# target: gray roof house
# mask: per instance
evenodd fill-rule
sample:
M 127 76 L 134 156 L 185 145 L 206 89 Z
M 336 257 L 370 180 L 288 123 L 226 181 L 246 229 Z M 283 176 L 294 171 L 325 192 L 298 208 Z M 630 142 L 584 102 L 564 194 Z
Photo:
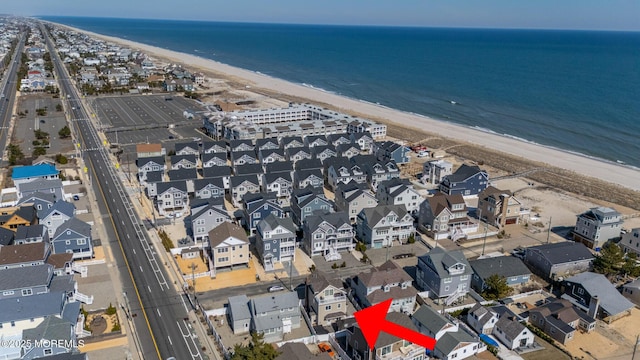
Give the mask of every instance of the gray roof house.
M 243 196 L 243 213 L 242 224 L 251 234 L 255 234 L 258 223 L 263 219 L 272 214 L 278 217 L 284 217 L 285 215 L 282 207 L 273 193 L 248 193 Z
M 354 277 L 351 283 L 351 286 L 360 304 L 364 307 L 372 306 L 390 299 L 393 299 L 389 309 L 390 312 L 400 312 L 412 314 L 415 306 L 417 291 L 412 285 L 412 279 L 410 275 L 392 261 L 390 260 L 380 266 L 369 271 L 363 272 Z
M 93 244 L 91 234 L 91 226 L 88 224 L 74 217 L 68 220 L 58 227 L 52 239 L 53 253 L 73 253 L 73 259 L 84 259 L 93 257 Z
M 354 156 L 359 155 L 361 151 L 360 147 L 357 143 L 353 142 L 349 142 L 351 143 L 346 143 L 337 145 L 336 148 L 337 155 L 343 157 L 351 158 Z
M 316 159 L 321 162 L 324 163 L 325 160 L 329 158 L 337 157 L 338 152 L 337 151 L 333 145 L 319 145 L 321 146 L 312 147 L 310 148 L 314 159 Z
M 72 323 L 66 319 L 58 317 L 54 315 L 49 315 L 38 325 L 34 328 L 24 330 L 22 334 L 22 340 L 34 345 L 25 349 L 25 353 L 21 359 L 28 360 L 45 357 L 49 358 L 50 356 L 61 357 L 67 355 L 71 356 L 73 352 L 78 351 L 76 334 L 74 330 L 76 323 Z M 41 344 L 42 339 L 54 339 L 58 341 L 48 344 Z
M 328 143 L 327 139 L 325 135 L 309 135 L 304 137 L 304 144 L 310 148 L 327 145 Z
M 55 202 L 55 196 L 50 193 L 46 193 L 36 192 L 26 197 L 21 198 L 17 204 L 17 206 L 28 205 L 32 204 L 35 209 L 36 209 L 39 219 L 42 218 L 41 213 L 52 207 Z
M 415 232 L 413 217 L 408 213 L 403 205 L 379 205 L 374 207 L 362 209 L 356 218 L 356 234 L 359 239 L 372 248 L 379 248 L 388 247 L 405 243 Z
M 564 277 L 590 270 L 594 260 L 594 256 L 584 244 L 575 242 L 567 241 L 541 245 L 525 248 L 524 261 L 531 271 L 546 279 L 557 280 Z
M 420 207 L 420 205 L 424 199 L 414 188 L 408 179 L 393 178 L 379 183 L 376 190 L 376 197 L 380 204 L 391 205 L 404 205 L 407 211 L 413 216 L 417 217 Z
M 375 207 L 379 204 L 374 195 L 365 184 L 360 184 L 353 182 L 345 184 L 340 184 L 335 191 L 335 203 L 338 210 L 346 212 L 349 216 L 351 222 L 354 223 L 359 214 L 363 209 Z
M 231 162 L 232 166 L 235 166 L 247 164 L 254 164 L 259 163 L 259 159 L 253 150 L 248 151 L 232 151 L 230 155 Z
M 139 158 L 135 161 L 138 169 L 138 179 L 142 182 L 146 181 L 147 177 L 147 173 L 153 171 L 162 171 L 166 170 L 165 156 L 160 156 L 156 157 L 149 157 Z
M 145 188 L 148 198 L 152 199 L 157 196 L 157 184 L 165 181 L 165 173 L 164 169 L 159 171 L 150 171 L 146 173 L 146 180 L 139 182 Z
M 264 171 L 264 173 L 280 173 L 278 172 L 291 173 L 293 170 L 293 163 L 285 161 L 276 161 L 278 162 L 270 163 L 263 163 Z
M 592 317 L 601 319 L 609 323 L 629 314 L 634 305 L 618 291 L 612 283 L 603 275 L 590 272 L 584 272 L 565 279 L 562 284 L 563 294 L 561 298 L 568 300 L 575 305 L 588 313 Z
M 585 312 L 579 309 L 569 301 L 564 299 L 555 299 L 536 308 L 529 310 L 528 322 L 540 329 L 557 341 L 564 344 L 573 339 L 577 328 L 587 333 L 594 330 L 596 326 L 596 320 Z
M 500 314 L 493 310 L 482 305 L 478 302 L 471 308 L 467 314 L 466 321 L 469 326 L 479 334 L 491 334 L 495 325 L 500 318 Z
M 79 306 L 67 302 L 67 295 L 63 292 L 49 292 L 47 293 L 35 294 L 28 296 L 0 299 L 0 308 L 4 310 L 0 314 L 0 326 L 4 329 L 11 329 L 12 327 L 18 329 L 29 329 L 33 328 L 47 317 L 52 315 L 66 318 L 67 308 L 74 307 L 79 311 Z M 68 318 L 72 318 L 74 314 L 69 314 Z M 79 318 L 76 311 L 75 319 Z
M 226 157 L 227 152 L 228 152 L 226 143 L 223 141 L 203 141 L 202 146 L 202 153 L 204 154 L 217 153 L 221 153 L 225 154 L 225 159 Z
M 275 263 L 280 263 L 286 261 L 292 261 L 295 259 L 296 239 L 296 227 L 291 218 L 282 218 L 270 213 L 269 215 L 258 223 L 256 229 L 256 249 L 266 271 L 273 270 Z
M 526 284 L 530 280 L 531 273 L 524 263 L 519 258 L 512 256 L 500 256 L 498 257 L 490 257 L 469 261 L 474 273 L 472 280 L 471 285 L 478 293 L 482 293 L 487 287 L 486 282 L 489 277 L 495 274 L 505 278 L 509 286 L 514 286 Z
M 312 323 L 319 325 L 329 325 L 347 316 L 347 294 L 342 281 L 338 276 L 332 276 L 317 270 L 307 276 L 305 283 L 305 307 L 309 313 Z
M 315 159 L 304 159 L 300 160 L 294 164 L 294 169 L 297 171 L 306 170 L 317 169 L 321 170 L 324 175 L 324 167 L 323 162 L 318 159 L 313 158 Z
M 157 195 L 155 200 L 155 204 L 161 216 L 167 216 L 171 217 L 173 216 L 180 217 L 189 205 L 189 200 L 188 196 L 187 185 L 185 181 L 170 181 L 170 182 L 157 183 Z
M 293 188 L 292 183 L 291 174 L 282 172 L 283 173 L 270 173 L 262 174 L 262 180 L 261 184 L 262 188 L 262 191 L 275 193 L 277 198 L 285 198 L 288 203 Z
M 202 167 L 224 166 L 228 166 L 227 160 L 226 153 L 217 153 L 203 153 L 201 156 Z
M 327 135 L 327 142 L 335 147 L 336 147 L 341 144 L 347 144 L 351 142 L 351 140 L 348 134 L 344 133 L 340 133 L 336 134 L 333 134 Z
M 312 159 L 313 157 L 310 148 L 306 147 L 292 147 L 285 149 L 286 159 L 294 164 L 301 160 L 306 159 Z
M 381 160 L 385 161 L 394 160 L 398 164 L 404 164 L 409 162 L 409 155 L 412 150 L 408 147 L 392 141 L 385 141 L 381 142 L 374 142 L 372 145 L 372 152 Z
M 440 247 L 436 247 L 425 255 L 418 257 L 418 263 L 416 273 L 416 283 L 420 289 L 429 290 L 429 297 L 434 299 L 445 298 L 445 302 L 449 305 L 468 292 L 473 272 L 469 263 L 462 252 L 459 250 L 448 251 Z
M 264 172 L 263 166 L 260 164 L 257 163 L 253 164 L 249 164 L 239 165 L 234 167 L 234 173 L 236 176 L 247 175 L 257 175 L 259 178 Z
M 437 310 L 432 307 L 425 304 L 419 307 L 412 316 L 412 321 L 418 329 L 418 331 L 439 341 L 445 333 L 452 332 L 457 332 L 459 329 L 459 323 L 456 321 L 443 315 Z
M 297 189 L 292 192 L 291 203 L 292 218 L 296 224 L 301 228 L 307 216 L 311 215 L 317 211 L 333 211 L 334 206 L 332 202 L 326 198 L 321 188 L 306 188 L 304 189 Z
M 208 240 L 208 232 L 223 222 L 232 220 L 225 208 L 220 208 L 215 202 L 211 202 L 206 205 L 193 209 L 188 219 L 188 227 L 191 231 L 191 235 L 196 245 L 201 245 L 206 248 L 209 245 Z
M 194 141 L 190 141 L 186 142 L 179 142 L 175 143 L 175 151 L 176 155 L 197 155 L 200 153 L 200 149 L 198 143 Z
M 351 141 L 357 143 L 361 151 L 367 153 L 371 153 L 372 147 L 374 141 L 372 135 L 367 131 L 363 132 L 351 133 L 350 136 Z
M 27 183 L 21 183 L 17 185 L 17 189 L 18 195 L 19 200 L 23 198 L 28 197 L 33 194 L 38 192 L 43 193 L 53 194 L 56 200 L 60 200 L 64 199 L 64 195 L 62 183 L 61 179 L 53 179 L 47 180 L 41 179 L 37 179 Z
M 282 292 L 280 293 L 256 297 L 250 300 L 250 307 L 252 319 L 251 324 L 251 330 L 264 335 L 264 341 L 268 343 L 282 340 L 284 335 L 300 327 L 301 318 L 300 309 L 300 302 L 296 292 Z
M 194 180 L 194 197 L 197 199 L 224 198 L 225 192 L 224 182 L 222 178 L 204 178 Z
M 299 170 L 293 171 L 293 189 L 302 189 L 308 187 L 318 188 L 322 188 L 324 184 L 324 178 L 321 169 L 309 169 L 307 170 Z
M 235 140 L 230 140 L 229 145 L 229 151 L 231 152 L 244 151 L 254 151 L 254 146 L 251 140 L 245 139 L 233 139 Z
M 354 164 L 346 157 L 337 157 L 326 159 L 324 163 L 326 170 L 324 172 L 327 184 L 332 191 L 341 183 L 347 183 L 351 181 L 354 181 L 358 183 L 365 183 L 367 180 L 367 176 L 363 169 L 360 165 Z
M 572 233 L 573 239 L 578 242 L 582 243 L 588 247 L 597 251 L 608 241 L 620 238 L 623 221 L 622 216 L 619 212 L 614 209 L 606 207 L 595 207 L 577 216 L 576 225 Z
M 466 238 L 468 234 L 477 231 L 478 227 L 478 223 L 470 218 L 467 214 L 468 210 L 465 202 L 463 196 L 459 194 L 453 195 L 438 192 L 433 196 L 428 198 L 420 204 L 420 209 L 418 215 L 418 221 L 419 227 L 435 240 L 450 238 L 454 241 Z
M 638 257 L 640 254 L 640 228 L 633 228 L 622 235 L 622 238 L 618 244 L 624 253 L 635 253 Z
M 48 243 L 50 238 L 47 229 L 44 225 L 40 224 L 35 225 L 21 226 L 17 228 L 14 238 L 14 244 L 18 245 L 37 242 L 43 242 Z
M 352 162 L 363 164 L 363 168 L 366 174 L 367 180 L 373 190 L 377 192 L 377 188 L 380 183 L 386 181 L 400 177 L 400 170 L 394 160 L 384 161 L 378 161 L 380 160 L 362 162 L 358 159 L 359 155 L 353 158 L 352 157 Z M 373 155 L 362 155 L 363 158 L 365 156 L 369 157 L 373 157 Z
M 280 139 L 280 144 L 283 149 L 296 148 L 304 147 L 304 142 L 301 136 L 288 136 L 288 137 L 284 137 Z
M 507 314 L 503 314 L 495 325 L 492 332 L 493 335 L 510 350 L 527 347 L 533 343 L 535 339 L 533 334 L 525 325 L 521 323 L 514 317 L 510 316 Z
M 258 179 L 257 175 L 244 175 L 240 176 L 235 176 L 231 178 L 230 185 L 230 196 L 232 204 L 236 207 L 241 207 L 242 199 L 245 194 L 250 193 L 256 193 L 260 192 L 260 182 Z
M 49 236 L 49 237 L 53 237 L 58 227 L 63 223 L 75 215 L 75 204 L 61 200 L 54 203 L 52 207 L 38 212 L 39 221 L 42 225 L 46 226 Z
M 48 264 L 5 269 L 0 270 L 0 299 L 30 296 L 36 294 L 49 292 L 49 286 L 54 276 L 53 266 Z
M 238 334 L 249 333 L 252 318 L 250 309 L 249 308 L 249 300 L 246 295 L 233 296 L 228 298 L 228 311 L 229 323 L 234 334 Z
M 622 286 L 622 295 L 634 303 L 640 306 L 640 278 L 639 278 Z
M 451 195 L 458 194 L 464 196 L 468 196 L 477 195 L 487 188 L 489 182 L 489 178 L 487 172 L 474 165 L 462 164 L 457 170 L 450 175 L 445 176 L 439 184 L 439 190 L 444 193 Z
M 231 166 L 213 166 L 215 167 L 203 168 L 202 171 L 203 178 L 222 178 L 225 189 L 230 189 L 230 181 L 232 170 Z
M 401 360 L 416 360 L 423 359 L 425 355 L 425 348 L 409 342 L 385 332 L 381 332 L 376 341 L 372 349 L 369 348 L 361 329 L 358 325 L 355 325 L 347 330 L 347 336 L 345 342 L 345 353 L 353 359 L 361 359 L 384 360 L 388 359 Z M 393 312 L 387 315 L 387 320 L 396 324 L 414 331 L 418 331 L 407 314 Z
M 354 233 L 353 229 L 346 213 L 342 212 L 330 213 L 323 213 L 317 212 L 312 215 L 307 216 L 304 220 L 303 225 L 303 235 L 302 248 L 311 256 L 324 256 L 327 261 L 337 260 L 341 258 L 339 252 L 353 250 L 355 245 L 353 241 Z
M 255 147 L 257 152 L 258 151 L 272 149 L 276 149 L 280 148 L 280 146 L 276 138 L 266 138 L 264 139 L 256 139 Z
M 198 159 L 196 154 L 187 154 L 183 155 L 175 155 L 170 157 L 171 169 L 175 170 L 182 169 L 195 169 L 198 164 Z
M 268 148 L 266 149 L 262 149 L 258 152 L 260 163 L 265 164 L 286 161 L 287 159 L 286 155 L 284 150 L 280 148 Z

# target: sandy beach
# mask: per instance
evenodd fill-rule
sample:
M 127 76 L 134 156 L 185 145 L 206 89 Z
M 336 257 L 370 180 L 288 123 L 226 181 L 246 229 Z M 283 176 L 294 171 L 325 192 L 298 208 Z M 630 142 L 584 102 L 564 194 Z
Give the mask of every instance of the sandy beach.
M 152 57 L 182 64 L 189 67 L 245 85 L 246 90 L 259 94 L 280 95 L 284 98 L 291 97 L 306 99 L 310 102 L 329 105 L 337 110 L 381 121 L 392 127 L 398 127 L 422 133 L 427 137 L 432 134 L 507 154 L 537 163 L 566 170 L 635 190 L 640 190 L 640 170 L 609 162 L 599 160 L 562 150 L 526 142 L 500 135 L 484 132 L 463 126 L 352 99 L 286 81 L 200 57 L 127 40 L 98 34 L 64 25 L 59 25 L 101 39 L 143 51 Z M 417 135 L 414 134 L 408 141 L 415 141 Z

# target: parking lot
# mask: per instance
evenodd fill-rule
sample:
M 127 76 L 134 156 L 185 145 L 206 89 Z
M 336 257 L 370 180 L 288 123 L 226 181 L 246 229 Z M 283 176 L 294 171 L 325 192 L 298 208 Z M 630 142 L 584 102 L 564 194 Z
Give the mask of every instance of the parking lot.
M 58 133 L 60 129 L 68 125 L 63 111 L 56 111 L 56 105 L 61 104 L 60 99 L 54 98 L 50 95 L 42 94 L 28 94 L 30 95 L 21 96 L 19 101 L 18 112 L 24 114 L 24 116 L 18 116 L 12 136 L 14 143 L 19 144 L 26 157 L 30 157 L 35 147 L 32 143 L 35 139 L 34 131 L 39 129 L 49 134 L 49 148 L 45 147 L 48 154 L 53 154 L 64 153 L 73 150 L 73 145 L 70 138 L 64 139 L 59 139 Z M 36 109 L 46 109 L 46 116 L 41 116 L 37 115 Z

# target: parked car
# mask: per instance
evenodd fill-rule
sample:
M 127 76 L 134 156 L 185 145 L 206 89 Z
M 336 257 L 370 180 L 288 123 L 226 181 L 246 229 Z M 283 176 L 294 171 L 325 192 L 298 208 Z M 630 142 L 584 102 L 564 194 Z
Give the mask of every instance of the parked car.
M 332 358 L 336 357 L 335 356 L 335 353 L 329 344 L 323 342 L 318 344 L 318 348 L 319 348 L 321 352 L 325 352 Z
M 268 288 L 268 292 L 276 292 L 285 290 L 285 288 L 283 286 L 279 285 L 275 285 Z
M 73 199 L 74 201 L 78 201 L 79 199 L 79 195 L 73 195 Z

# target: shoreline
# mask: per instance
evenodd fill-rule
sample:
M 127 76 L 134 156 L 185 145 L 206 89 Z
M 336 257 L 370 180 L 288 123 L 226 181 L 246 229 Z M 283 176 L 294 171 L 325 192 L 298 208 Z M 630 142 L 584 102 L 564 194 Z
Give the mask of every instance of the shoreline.
M 530 161 L 573 172 L 583 176 L 591 177 L 636 191 L 640 190 L 640 170 L 632 166 L 619 164 L 607 159 L 602 159 L 573 151 L 537 143 L 506 134 L 501 134 L 491 130 L 458 124 L 424 115 L 400 110 L 327 91 L 308 84 L 298 84 L 270 76 L 260 72 L 239 68 L 197 55 L 179 52 L 120 38 L 104 35 L 62 24 L 49 22 L 58 26 L 76 31 L 87 35 L 142 51 L 155 58 L 183 64 L 188 68 L 196 68 L 201 71 L 244 85 L 245 91 L 281 98 L 297 98 L 321 105 L 327 105 L 341 111 L 383 122 L 388 126 L 435 136 L 484 148 L 521 158 L 525 161 Z M 402 139 L 413 142 L 417 139 Z

